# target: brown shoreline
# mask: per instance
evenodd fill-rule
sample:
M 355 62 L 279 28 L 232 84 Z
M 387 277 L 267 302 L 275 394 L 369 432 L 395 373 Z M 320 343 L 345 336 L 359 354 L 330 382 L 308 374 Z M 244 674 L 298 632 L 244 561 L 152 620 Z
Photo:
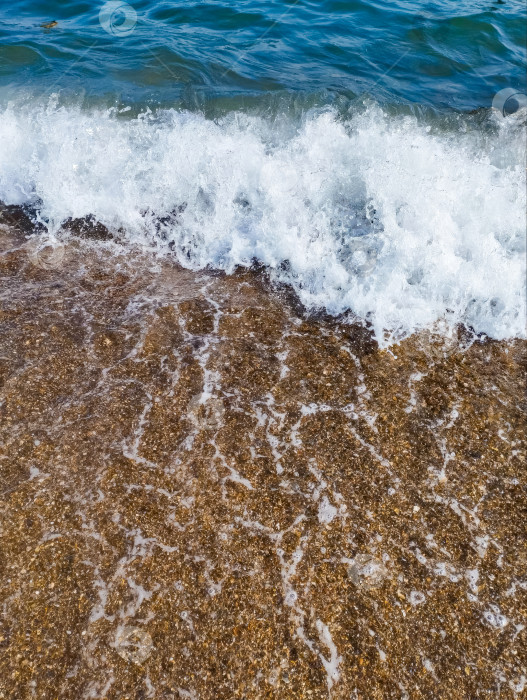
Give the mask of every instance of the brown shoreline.
M 422 333 L 382 353 L 350 326 L 299 315 L 284 296 L 271 291 L 257 272 L 241 272 L 229 277 L 179 270 L 167 263 L 152 264 L 78 241 L 45 255 L 6 228 L 0 234 L 0 494 L 2 549 L 0 556 L 0 698 L 130 698 L 258 699 L 263 698 L 516 698 L 527 688 L 527 493 L 523 341 L 473 343 Z

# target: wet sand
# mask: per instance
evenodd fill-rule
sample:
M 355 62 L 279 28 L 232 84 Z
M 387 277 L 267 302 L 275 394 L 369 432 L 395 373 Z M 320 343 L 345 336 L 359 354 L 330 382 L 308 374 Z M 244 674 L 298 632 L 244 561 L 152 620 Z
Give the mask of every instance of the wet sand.
M 0 697 L 12 699 L 255 699 L 516 698 L 527 690 L 527 476 L 525 464 L 525 342 L 475 341 L 467 335 L 420 334 L 381 352 L 362 329 L 324 318 L 305 317 L 285 291 L 272 291 L 261 272 L 240 272 L 232 276 L 185 271 L 105 243 L 72 241 L 54 251 L 40 251 L 6 226 L 0 233 L 0 471 L 1 476 L 0 629 Z

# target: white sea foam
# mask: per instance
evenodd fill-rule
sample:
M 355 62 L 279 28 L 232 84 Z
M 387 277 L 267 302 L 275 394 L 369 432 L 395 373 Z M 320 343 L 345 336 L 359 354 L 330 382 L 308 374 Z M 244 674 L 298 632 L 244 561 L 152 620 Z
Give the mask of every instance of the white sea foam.
M 307 115 L 299 124 L 234 113 L 214 122 L 198 114 L 170 110 L 127 119 L 111 110 L 88 111 L 51 105 L 44 107 L 7 107 L 0 111 L 0 201 L 19 204 L 39 202 L 40 214 L 55 234 L 66 218 L 93 215 L 112 230 L 122 230 L 128 241 L 165 249 L 187 267 L 200 268 L 208 265 L 231 272 L 237 265 L 249 265 L 255 258 L 271 268 L 275 278 L 292 284 L 305 304 L 335 314 L 348 310 L 372 323 L 379 341 L 386 344 L 445 318 L 450 327 L 461 321 L 492 337 L 501 339 L 525 335 L 525 174 L 523 166 L 524 135 L 515 120 L 505 120 L 493 130 L 478 128 L 466 117 L 459 117 L 457 128 L 438 128 L 413 117 L 389 116 L 376 106 L 345 121 L 329 110 Z M 170 220 L 170 214 L 183 204 L 187 207 Z

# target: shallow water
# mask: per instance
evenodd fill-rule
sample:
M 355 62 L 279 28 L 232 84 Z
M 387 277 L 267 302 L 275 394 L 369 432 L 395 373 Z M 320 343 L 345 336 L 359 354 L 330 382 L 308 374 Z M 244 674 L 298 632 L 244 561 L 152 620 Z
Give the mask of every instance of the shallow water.
M 142 254 L 133 256 L 111 243 L 72 241 L 59 248 L 43 250 L 4 229 L 1 261 L 2 379 L 1 399 L 2 539 L 0 692 L 7 698 L 325 698 L 520 697 L 527 681 L 525 503 L 525 435 L 522 355 L 526 342 L 480 341 L 463 331 L 416 334 L 390 351 L 380 351 L 364 328 L 305 316 L 288 290 L 273 292 L 261 272 L 239 272 L 230 276 L 184 270 Z

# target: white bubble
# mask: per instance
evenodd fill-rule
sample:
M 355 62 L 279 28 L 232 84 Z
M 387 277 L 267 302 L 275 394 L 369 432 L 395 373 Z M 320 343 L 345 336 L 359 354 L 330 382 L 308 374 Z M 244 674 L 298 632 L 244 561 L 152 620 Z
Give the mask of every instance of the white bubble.
M 298 596 L 296 592 L 292 589 L 290 589 L 286 594 L 284 598 L 284 601 L 287 606 L 294 606 L 297 600 Z
M 422 592 L 416 591 L 412 591 L 409 596 L 409 601 L 413 607 L 421 604 L 425 602 L 426 598 L 426 597 Z
M 321 500 L 319 504 L 318 513 L 318 519 L 321 524 L 327 524 L 331 523 L 337 514 L 337 508 L 332 505 L 329 501 L 325 495 Z
M 491 609 L 484 612 L 483 617 L 487 623 L 493 627 L 498 629 L 502 629 L 506 627 L 508 623 L 507 617 L 502 614 L 497 606 L 491 605 L 490 607 Z

